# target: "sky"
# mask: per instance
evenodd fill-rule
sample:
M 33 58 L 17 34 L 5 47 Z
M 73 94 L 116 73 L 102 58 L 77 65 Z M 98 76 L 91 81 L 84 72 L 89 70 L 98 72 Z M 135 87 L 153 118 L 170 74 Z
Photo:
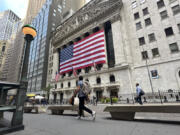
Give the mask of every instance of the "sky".
M 25 17 L 28 4 L 28 0 L 0 0 L 0 12 L 4 11 L 5 10 L 10 9 L 17 15 L 22 19 Z M 91 0 L 86 0 L 86 2 L 88 2 Z
M 28 0 L 0 0 L 0 12 L 4 11 L 5 10 L 10 9 L 17 15 L 21 18 L 23 19 L 25 17 L 28 3 Z

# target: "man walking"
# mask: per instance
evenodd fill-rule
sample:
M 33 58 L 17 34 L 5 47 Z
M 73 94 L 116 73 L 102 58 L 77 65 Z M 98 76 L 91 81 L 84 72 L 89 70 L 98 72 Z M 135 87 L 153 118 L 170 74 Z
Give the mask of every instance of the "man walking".
M 136 100 L 138 103 L 142 105 L 143 104 L 142 101 L 141 97 L 142 95 L 142 89 L 139 85 L 139 83 L 136 83 L 136 91 L 137 95 Z
M 85 100 L 87 100 L 88 96 L 87 98 L 88 95 L 87 94 L 89 93 L 85 93 L 85 89 L 84 91 L 85 88 L 83 82 L 83 77 L 81 76 L 79 76 L 79 79 L 77 89 L 75 93 L 75 95 L 78 94 L 79 102 L 79 117 L 78 115 L 77 119 L 81 119 L 82 113 L 83 115 L 83 110 L 84 110 L 89 113 L 91 114 L 92 118 L 92 120 L 95 120 L 96 114 L 96 112 L 91 110 L 84 105 L 85 104 Z

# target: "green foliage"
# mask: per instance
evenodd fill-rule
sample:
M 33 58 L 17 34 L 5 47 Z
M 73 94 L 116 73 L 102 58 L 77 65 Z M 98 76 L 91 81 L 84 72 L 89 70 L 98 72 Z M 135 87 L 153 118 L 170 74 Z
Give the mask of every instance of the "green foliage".
M 102 102 L 100 103 L 109 103 L 110 102 L 110 98 L 104 97 L 103 98 L 102 97 L 100 101 Z
M 42 89 L 44 91 L 45 91 L 48 98 L 49 101 L 49 98 L 50 90 L 54 87 L 49 84 L 47 87 Z
M 112 98 L 112 102 L 115 103 L 117 103 L 118 102 L 118 98 Z

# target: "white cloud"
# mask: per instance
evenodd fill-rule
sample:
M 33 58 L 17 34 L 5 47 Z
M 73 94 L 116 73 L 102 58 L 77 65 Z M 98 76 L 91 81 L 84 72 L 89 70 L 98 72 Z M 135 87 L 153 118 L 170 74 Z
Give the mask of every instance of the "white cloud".
M 10 9 L 14 12 L 21 18 L 23 19 L 25 17 L 28 4 L 28 0 L 5 0 L 6 4 L 6 5 L 8 8 L 9 9 Z

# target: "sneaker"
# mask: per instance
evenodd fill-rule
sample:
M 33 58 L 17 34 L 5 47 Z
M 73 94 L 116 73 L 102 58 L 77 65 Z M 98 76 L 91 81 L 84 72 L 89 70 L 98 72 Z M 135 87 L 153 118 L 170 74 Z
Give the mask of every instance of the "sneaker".
M 77 116 L 76 119 L 79 120 L 81 119 L 81 116 Z
M 96 116 L 96 112 L 94 110 L 92 113 L 92 120 L 95 120 Z

